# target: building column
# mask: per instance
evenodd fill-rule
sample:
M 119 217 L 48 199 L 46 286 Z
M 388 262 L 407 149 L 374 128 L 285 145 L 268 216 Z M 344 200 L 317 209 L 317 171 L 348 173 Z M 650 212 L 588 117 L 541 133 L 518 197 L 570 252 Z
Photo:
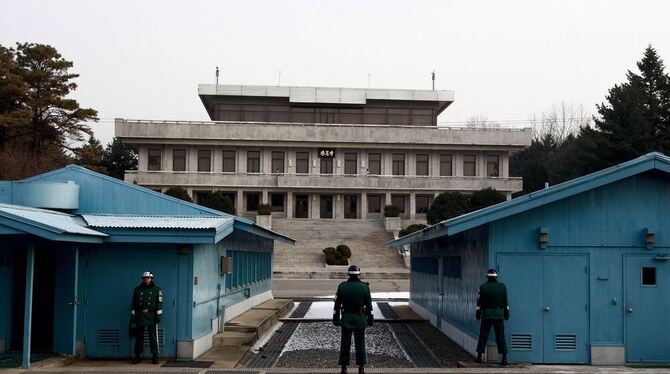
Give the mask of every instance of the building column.
M 138 171 L 147 171 L 148 169 L 148 146 L 144 145 L 140 145 L 138 148 Z
M 261 193 L 261 203 L 265 204 L 269 204 L 269 193 L 267 189 L 263 189 Z
M 187 169 L 187 171 L 196 172 L 197 172 L 198 168 L 197 161 L 197 154 L 198 148 L 194 146 L 190 146 L 188 150 Z
M 291 191 L 287 191 L 286 196 L 285 208 L 286 210 L 286 216 L 288 219 L 293 218 L 294 205 L 293 198 L 293 192 Z
M 391 193 L 390 192 L 386 192 L 385 195 L 385 201 L 384 206 L 391 205 L 391 201 L 392 201 L 391 197 Z M 382 212 L 383 214 L 384 207 L 382 207 Z
M 392 152 L 390 151 L 386 151 L 382 153 L 382 175 L 392 175 Z
M 244 209 L 244 197 L 243 190 L 239 189 L 238 191 L 237 189 L 236 200 L 236 205 L 237 215 L 241 215 L 243 213 Z
M 31 343 L 31 331 L 33 291 L 34 270 L 35 248 L 33 244 L 31 244 L 27 247 L 26 258 L 26 275 L 25 290 L 24 313 L 23 355 L 22 360 L 22 369 L 30 369 Z
M 312 193 L 314 194 L 310 194 L 311 203 L 310 206 L 311 207 L 310 212 L 310 218 L 315 219 L 319 219 L 320 217 L 320 195 L 316 193 Z
M 367 219 L 367 193 L 363 192 L 360 196 L 361 196 L 360 203 L 360 218 L 363 219 Z
M 414 192 L 410 192 L 409 199 L 409 215 L 410 219 L 414 219 L 416 216 L 416 193 Z

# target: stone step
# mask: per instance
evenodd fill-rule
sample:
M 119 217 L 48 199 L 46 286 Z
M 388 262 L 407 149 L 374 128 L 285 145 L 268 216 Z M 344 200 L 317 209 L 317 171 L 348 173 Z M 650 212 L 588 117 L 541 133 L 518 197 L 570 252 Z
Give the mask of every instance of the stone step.
M 307 268 L 298 268 L 294 269 L 286 268 L 276 268 L 272 275 L 277 279 L 346 279 L 348 276 L 345 269 L 319 268 L 315 268 L 311 269 Z M 404 268 L 396 268 L 382 269 L 376 268 L 367 271 L 363 269 L 364 275 L 361 280 L 370 279 L 409 279 L 409 271 Z
M 227 347 L 231 347 L 245 345 L 250 346 L 258 340 L 258 334 L 254 332 L 224 331 L 226 330 L 213 336 L 213 347 L 216 348 Z

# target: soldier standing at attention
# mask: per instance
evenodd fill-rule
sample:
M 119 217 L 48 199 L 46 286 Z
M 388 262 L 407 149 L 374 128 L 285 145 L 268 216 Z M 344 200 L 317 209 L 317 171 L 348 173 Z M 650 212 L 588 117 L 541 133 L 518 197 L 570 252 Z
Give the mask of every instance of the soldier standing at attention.
M 136 323 L 135 336 L 134 359 L 132 364 L 138 364 L 143 351 L 144 337 L 144 329 L 147 328 L 150 344 L 150 350 L 152 354 L 152 364 L 158 364 L 158 343 L 157 338 L 158 328 L 162 315 L 162 310 L 163 296 L 161 288 L 156 285 L 153 281 L 154 276 L 150 271 L 145 271 L 142 276 L 142 283 L 135 288 L 133 296 L 131 314 L 132 321 Z
M 337 290 L 334 308 L 333 322 L 335 326 L 341 326 L 341 341 L 339 363 L 341 366 L 341 373 L 347 374 L 347 367 L 350 361 L 350 353 L 352 334 L 353 333 L 355 341 L 356 363 L 359 367 L 358 374 L 364 374 L 364 366 L 367 362 L 365 348 L 365 328 L 373 325 L 372 305 L 369 284 L 361 281 L 359 278 L 360 274 L 359 266 L 353 265 L 348 268 L 349 279 L 345 282 L 340 283 Z
M 498 352 L 502 354 L 501 366 L 507 365 L 507 349 L 505 340 L 504 325 L 503 319 L 508 321 L 509 317 L 509 310 L 506 286 L 502 283 L 497 281 L 498 275 L 496 269 L 489 269 L 487 273 L 488 281 L 480 286 L 477 302 L 476 313 L 477 320 L 481 320 L 480 332 L 478 341 L 476 362 L 482 363 L 482 355 L 485 351 L 491 326 L 494 328 Z

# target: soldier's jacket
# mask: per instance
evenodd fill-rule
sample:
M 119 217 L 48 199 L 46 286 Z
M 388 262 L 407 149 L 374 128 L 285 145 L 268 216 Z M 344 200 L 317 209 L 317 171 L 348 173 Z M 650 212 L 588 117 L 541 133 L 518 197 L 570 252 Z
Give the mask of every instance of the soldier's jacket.
M 482 314 L 482 319 L 502 320 L 504 317 L 504 310 L 508 309 L 507 290 L 505 284 L 495 281 L 490 281 L 490 280 L 480 286 L 477 303 L 477 310 L 481 310 Z
M 153 282 L 148 286 L 143 283 L 136 287 L 135 287 L 133 296 L 131 314 L 137 325 L 142 326 L 156 324 L 160 322 L 162 315 L 163 296 L 161 288 L 156 285 Z
M 340 283 L 337 290 L 334 310 L 337 317 L 341 312 L 341 326 L 344 328 L 366 328 L 368 316 L 372 316 L 372 305 L 369 284 L 361 281 L 355 277 L 345 282 Z

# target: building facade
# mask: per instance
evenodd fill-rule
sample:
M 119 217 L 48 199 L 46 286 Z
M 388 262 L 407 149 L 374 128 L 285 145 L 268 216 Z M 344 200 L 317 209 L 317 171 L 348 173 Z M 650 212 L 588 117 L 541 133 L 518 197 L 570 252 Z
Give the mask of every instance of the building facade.
M 628 363 L 670 363 L 670 346 L 665 312 L 670 306 L 670 234 L 668 230 L 670 189 L 670 157 L 657 153 L 651 153 L 625 163 L 437 224 L 424 230 L 390 242 L 388 246 L 411 245 L 411 264 L 410 306 L 465 349 L 474 355 L 480 324 L 475 318 L 477 293 L 489 267 L 498 269 L 499 279 L 507 285 L 511 318 L 504 324 L 510 360 L 516 362 L 621 365 Z M 489 359 L 495 360 L 495 344 L 489 343 Z
M 274 216 L 290 218 L 333 219 L 367 219 L 381 217 L 385 205 L 396 205 L 405 219 L 422 219 L 436 194 L 447 191 L 471 192 L 487 187 L 492 187 L 508 196 L 522 189 L 522 180 L 509 175 L 509 159 L 511 154 L 530 145 L 531 129 L 469 128 L 437 127 L 437 116 L 454 101 L 453 91 L 211 85 L 199 85 L 199 94 L 212 122 L 115 120 L 116 137 L 139 148 L 139 170 L 126 172 L 126 180 L 159 191 L 175 186 L 184 187 L 197 203 L 207 194 L 219 190 L 228 193 L 239 215 L 254 216 L 259 203 L 271 203 Z

